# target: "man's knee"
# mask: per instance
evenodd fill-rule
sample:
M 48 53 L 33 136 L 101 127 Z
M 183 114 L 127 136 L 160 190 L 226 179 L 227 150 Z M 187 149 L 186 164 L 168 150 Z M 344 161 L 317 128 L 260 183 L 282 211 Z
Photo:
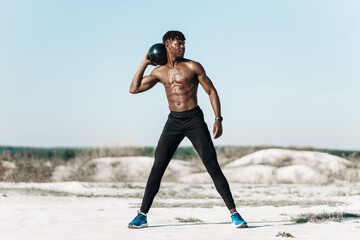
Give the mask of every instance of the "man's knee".
M 166 167 L 161 164 L 162 165 L 158 164 L 154 164 L 151 169 L 150 174 L 149 176 L 154 177 L 163 176 L 161 175 L 165 172 L 166 168 Z
M 215 177 L 221 175 L 222 175 L 222 173 L 221 169 L 218 164 L 213 164 L 209 165 L 205 165 L 206 168 L 208 173 L 209 173 L 211 177 Z

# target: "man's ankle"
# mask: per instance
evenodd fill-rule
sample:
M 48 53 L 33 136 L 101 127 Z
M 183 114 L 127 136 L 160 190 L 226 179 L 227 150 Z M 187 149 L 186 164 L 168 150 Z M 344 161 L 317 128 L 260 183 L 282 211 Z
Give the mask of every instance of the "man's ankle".
M 237 210 L 235 209 L 231 209 L 230 212 L 231 215 L 237 212 Z

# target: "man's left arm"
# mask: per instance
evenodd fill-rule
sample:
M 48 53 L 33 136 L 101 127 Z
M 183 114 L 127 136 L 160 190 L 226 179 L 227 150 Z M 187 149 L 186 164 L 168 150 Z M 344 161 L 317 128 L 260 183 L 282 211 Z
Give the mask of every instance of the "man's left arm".
M 212 82 L 208 77 L 204 69 L 200 63 L 194 62 L 193 68 L 196 74 L 197 74 L 198 80 L 201 85 L 205 91 L 209 96 L 210 101 L 215 114 L 215 117 L 221 117 L 221 111 L 220 100 L 216 90 Z M 214 124 L 213 127 L 213 135 L 214 139 L 216 139 L 221 136 L 223 131 L 222 124 L 222 120 L 220 119 L 216 119 Z

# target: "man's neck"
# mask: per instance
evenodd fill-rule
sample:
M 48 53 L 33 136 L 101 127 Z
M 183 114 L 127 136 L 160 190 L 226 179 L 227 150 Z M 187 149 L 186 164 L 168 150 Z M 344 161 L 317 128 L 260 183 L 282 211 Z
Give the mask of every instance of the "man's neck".
M 182 57 L 178 58 L 176 58 L 172 56 L 168 56 L 168 63 L 170 66 L 171 67 L 175 67 L 175 64 L 182 61 L 183 59 Z

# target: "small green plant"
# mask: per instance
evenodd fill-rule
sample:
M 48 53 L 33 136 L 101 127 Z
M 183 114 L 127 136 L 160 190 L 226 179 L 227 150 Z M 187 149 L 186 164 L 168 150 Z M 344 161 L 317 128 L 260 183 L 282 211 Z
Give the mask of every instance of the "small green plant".
M 336 212 L 328 213 L 324 212 L 319 214 L 311 213 L 307 213 L 301 214 L 296 217 L 292 217 L 291 220 L 292 221 L 297 223 L 316 222 L 334 221 L 339 222 L 345 218 L 360 218 L 360 214 L 343 212 Z
M 186 218 L 176 217 L 175 219 L 181 223 L 196 223 L 203 222 L 203 221 L 197 218 L 190 217 Z
M 295 237 L 290 233 L 284 232 L 278 232 L 276 236 L 277 237 L 278 237 L 293 238 Z
M 66 161 L 67 161 L 71 159 L 76 157 L 76 152 L 74 150 L 70 149 L 65 149 L 65 150 L 61 152 L 61 158 Z

